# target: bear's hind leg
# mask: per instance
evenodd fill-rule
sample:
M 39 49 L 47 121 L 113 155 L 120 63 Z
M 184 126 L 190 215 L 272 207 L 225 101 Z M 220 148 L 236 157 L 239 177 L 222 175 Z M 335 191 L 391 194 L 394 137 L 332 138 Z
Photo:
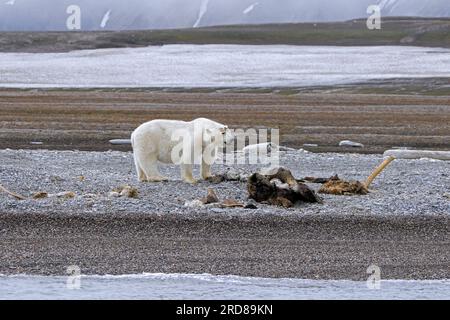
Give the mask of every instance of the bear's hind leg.
M 146 178 L 146 181 L 153 182 L 157 182 L 168 181 L 168 178 L 163 176 L 159 173 L 157 165 L 158 161 L 156 155 L 151 154 L 149 155 L 141 156 L 138 160 L 139 164 L 141 165 L 140 167 L 145 174 Z
M 139 182 L 143 182 L 147 181 L 147 178 L 138 161 L 135 155 L 134 158 L 135 166 Z

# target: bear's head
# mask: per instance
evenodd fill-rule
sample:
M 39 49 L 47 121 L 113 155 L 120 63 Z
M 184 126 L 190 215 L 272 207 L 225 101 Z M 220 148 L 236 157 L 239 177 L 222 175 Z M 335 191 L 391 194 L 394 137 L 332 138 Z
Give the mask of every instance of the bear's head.
M 211 128 L 206 128 L 205 130 L 204 139 L 204 143 L 206 144 L 213 143 L 217 145 L 218 146 L 229 143 L 233 143 L 235 138 L 233 131 L 228 128 L 228 126 L 219 126 L 221 127 Z
M 220 128 L 219 131 L 222 137 L 222 140 L 225 144 L 234 142 L 235 136 L 232 130 L 229 129 L 228 126 L 224 126 Z
M 217 147 L 218 146 L 228 143 L 232 143 L 235 138 L 233 131 L 227 127 L 229 126 L 204 118 L 199 118 L 194 120 L 195 126 L 199 126 L 203 128 L 203 143 L 206 144 L 214 143 Z

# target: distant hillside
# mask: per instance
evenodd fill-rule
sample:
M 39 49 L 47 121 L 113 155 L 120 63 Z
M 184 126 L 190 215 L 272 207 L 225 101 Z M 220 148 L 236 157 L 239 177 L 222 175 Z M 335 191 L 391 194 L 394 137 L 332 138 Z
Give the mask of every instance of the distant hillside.
M 104 30 L 128 30 L 184 28 L 223 25 L 250 24 L 322 22 L 340 21 L 368 17 L 367 10 L 369 5 L 378 4 L 382 7 L 382 16 L 450 17 L 450 0 L 444 0 L 126 0 L 76 0 L 0 0 L 0 31 L 66 31 L 67 6 L 75 4 L 81 7 L 81 30 L 85 31 Z
M 389 18 L 383 21 L 382 30 L 367 30 L 365 20 L 358 20 L 336 23 L 313 23 L 291 24 L 231 26 L 211 27 L 192 29 L 141 31 L 99 32 L 6 32 L 0 33 L 0 52 L 58 52 L 82 49 L 111 48 L 124 47 L 139 47 L 153 45 L 176 44 L 255 44 L 319 45 L 362 46 L 385 45 L 406 45 L 440 47 L 450 48 L 450 19 Z

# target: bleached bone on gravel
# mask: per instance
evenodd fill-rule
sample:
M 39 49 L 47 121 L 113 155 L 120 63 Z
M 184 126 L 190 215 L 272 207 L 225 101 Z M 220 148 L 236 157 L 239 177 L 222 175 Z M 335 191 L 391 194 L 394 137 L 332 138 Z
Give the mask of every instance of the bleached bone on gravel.
M 340 148 L 341 147 L 348 147 L 363 148 L 364 146 L 363 144 L 356 142 L 355 142 L 348 140 L 344 140 L 339 143 Z
M 439 151 L 419 150 L 388 150 L 384 152 L 384 156 L 386 157 L 391 156 L 397 159 L 416 159 L 427 158 L 441 160 L 450 160 L 450 151 Z
M 127 145 L 131 144 L 131 139 L 113 139 L 109 141 L 111 143 L 109 144 L 116 145 Z

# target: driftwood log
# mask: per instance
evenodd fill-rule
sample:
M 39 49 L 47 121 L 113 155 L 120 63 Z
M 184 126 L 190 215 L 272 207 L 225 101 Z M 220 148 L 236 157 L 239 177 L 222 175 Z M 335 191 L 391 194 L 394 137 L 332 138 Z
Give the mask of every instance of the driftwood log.
M 109 140 L 110 144 L 115 145 L 127 145 L 131 144 L 131 139 L 111 139 L 113 140 Z
M 426 158 L 450 161 L 450 151 L 442 151 L 420 150 L 388 150 L 384 152 L 384 157 L 392 157 L 396 159 L 415 159 Z
M 0 186 L 0 191 L 2 191 L 17 199 L 18 200 L 26 200 L 27 198 L 21 195 L 14 192 L 8 190 L 1 185 Z
M 291 207 L 300 202 L 316 203 L 321 202 L 321 200 L 314 191 L 304 184 L 297 182 L 289 170 L 282 168 L 275 168 L 269 172 L 252 174 L 248 179 L 247 186 L 249 198 L 253 199 L 258 202 L 266 202 L 270 204 L 286 207 Z

